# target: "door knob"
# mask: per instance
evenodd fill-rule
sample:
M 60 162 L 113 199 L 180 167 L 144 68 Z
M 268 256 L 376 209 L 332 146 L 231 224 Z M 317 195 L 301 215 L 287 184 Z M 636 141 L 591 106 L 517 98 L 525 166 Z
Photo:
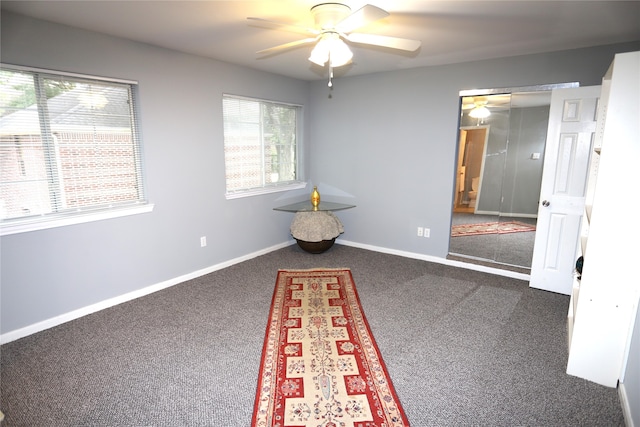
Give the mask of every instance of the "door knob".
M 550 204 L 550 202 L 546 200 L 545 199 L 542 203 L 542 204 L 544 207 L 548 207 Z

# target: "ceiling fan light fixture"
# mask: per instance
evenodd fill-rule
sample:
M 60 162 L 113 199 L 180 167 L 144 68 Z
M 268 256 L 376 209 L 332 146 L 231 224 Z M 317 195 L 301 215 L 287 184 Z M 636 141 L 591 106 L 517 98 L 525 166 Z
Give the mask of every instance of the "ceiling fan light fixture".
M 329 57 L 329 46 L 325 39 L 321 38 L 311 52 L 309 59 L 312 62 L 318 65 L 323 66 L 328 61 Z
M 479 119 L 483 119 L 489 117 L 491 113 L 490 113 L 489 109 L 485 106 L 477 106 L 469 112 L 469 116 L 473 118 Z
M 323 66 L 329 61 L 331 67 L 339 67 L 347 64 L 351 61 L 353 54 L 349 48 L 340 37 L 337 33 L 330 32 L 322 35 L 322 36 L 312 51 L 309 60 L 314 63 Z

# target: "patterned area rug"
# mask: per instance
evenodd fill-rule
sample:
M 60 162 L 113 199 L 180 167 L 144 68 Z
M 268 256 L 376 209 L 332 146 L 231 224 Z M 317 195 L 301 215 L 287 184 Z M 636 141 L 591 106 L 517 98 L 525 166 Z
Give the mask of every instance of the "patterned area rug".
M 390 380 L 387 371 L 362 310 L 350 269 L 315 269 L 311 270 L 279 270 L 264 345 L 252 423 L 253 427 L 359 427 L 380 426 L 397 427 L 409 425 Z
M 457 237 L 490 234 L 502 234 L 534 231 L 537 229 L 534 225 L 513 221 L 511 222 L 494 222 L 470 224 L 465 224 L 452 226 L 451 237 Z

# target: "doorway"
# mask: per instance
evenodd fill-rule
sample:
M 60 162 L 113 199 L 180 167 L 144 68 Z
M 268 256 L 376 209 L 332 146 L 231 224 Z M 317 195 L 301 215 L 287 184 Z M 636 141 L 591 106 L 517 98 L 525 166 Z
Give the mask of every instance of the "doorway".
M 454 201 L 454 213 L 474 213 L 480 192 L 483 167 L 489 130 L 489 126 L 481 126 L 477 127 L 461 127 L 459 140 L 456 190 L 456 195 Z

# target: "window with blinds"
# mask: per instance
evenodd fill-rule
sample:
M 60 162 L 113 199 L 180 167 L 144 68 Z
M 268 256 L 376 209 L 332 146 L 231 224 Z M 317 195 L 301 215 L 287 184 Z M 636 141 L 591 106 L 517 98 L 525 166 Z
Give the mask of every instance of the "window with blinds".
M 118 208 L 145 203 L 142 180 L 139 136 L 137 130 L 134 100 L 135 84 L 42 72 L 2 65 L 0 72 L 0 206 L 1 224 L 30 221 L 45 221 L 50 219 Z
M 246 195 L 288 189 L 292 186 L 300 187 L 297 164 L 297 141 L 300 106 L 278 103 L 267 101 L 224 95 L 223 100 L 224 141 L 226 183 L 226 193 L 228 198 L 239 197 Z

